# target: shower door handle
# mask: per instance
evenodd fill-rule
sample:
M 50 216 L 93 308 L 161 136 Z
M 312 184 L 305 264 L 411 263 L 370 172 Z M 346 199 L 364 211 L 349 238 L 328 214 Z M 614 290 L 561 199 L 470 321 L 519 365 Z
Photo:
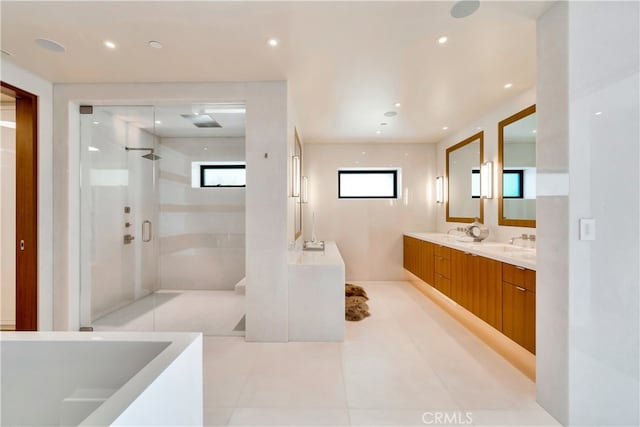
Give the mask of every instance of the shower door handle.
M 152 239 L 152 225 L 151 221 L 147 220 L 145 220 L 142 224 L 142 238 L 143 242 L 150 242 Z

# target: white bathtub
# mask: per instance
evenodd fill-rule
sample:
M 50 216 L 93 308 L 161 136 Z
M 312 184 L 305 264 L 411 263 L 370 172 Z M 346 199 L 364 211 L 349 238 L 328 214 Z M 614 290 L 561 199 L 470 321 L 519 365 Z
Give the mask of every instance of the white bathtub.
M 0 372 L 1 376 L 0 425 L 54 425 L 113 426 L 173 425 L 190 426 L 203 425 L 202 335 L 194 333 L 65 333 L 6 333 L 0 333 Z

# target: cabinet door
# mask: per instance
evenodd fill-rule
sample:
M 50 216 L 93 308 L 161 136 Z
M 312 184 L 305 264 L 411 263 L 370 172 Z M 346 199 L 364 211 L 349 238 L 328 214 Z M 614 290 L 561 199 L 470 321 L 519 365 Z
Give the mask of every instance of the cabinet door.
M 404 268 L 417 276 L 418 258 L 418 240 L 407 236 L 403 236 L 403 254 Z
M 535 354 L 535 293 L 528 290 L 522 287 L 503 282 L 502 330 L 505 335 L 531 352 Z
M 417 242 L 418 248 L 417 252 L 418 256 L 417 263 L 417 276 L 425 282 L 426 271 L 427 249 L 427 242 L 419 240 Z
M 408 236 L 403 236 L 403 267 L 406 269 L 410 271 L 410 241 Z
M 451 293 L 451 286 L 450 279 L 447 278 L 440 274 L 436 273 L 435 274 L 435 288 L 439 291 L 445 295 L 450 297 Z
M 502 330 L 502 263 L 492 259 L 478 256 L 474 256 L 476 278 L 477 284 L 476 288 L 478 293 L 477 300 L 477 315 L 483 320 L 498 330 Z
M 451 250 L 450 269 L 451 298 L 459 304 L 466 308 L 464 302 L 465 298 L 466 272 L 466 257 L 464 252 L 457 250 Z
M 432 286 L 434 286 L 434 244 L 429 242 L 422 242 L 423 246 L 423 275 L 422 279 L 427 283 Z

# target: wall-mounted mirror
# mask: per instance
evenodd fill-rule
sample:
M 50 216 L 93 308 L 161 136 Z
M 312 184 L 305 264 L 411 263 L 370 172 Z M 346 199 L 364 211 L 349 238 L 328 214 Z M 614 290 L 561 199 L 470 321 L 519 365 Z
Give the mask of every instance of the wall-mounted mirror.
M 533 105 L 500 122 L 498 129 L 498 197 L 499 201 L 498 212 L 498 225 L 529 227 L 536 227 L 536 140 L 537 124 L 535 112 L 537 108 Z
M 480 196 L 480 167 L 483 161 L 483 144 L 484 133 L 480 132 L 446 149 L 446 181 L 447 185 L 446 218 L 447 222 L 473 222 L 474 218 L 479 218 L 480 222 L 484 222 L 484 214 L 483 201 Z
M 295 239 L 298 239 L 302 233 L 302 205 L 301 192 L 302 170 L 302 146 L 297 132 L 294 128 L 294 137 L 295 141 L 294 146 L 294 151 L 292 167 L 292 183 L 293 187 L 292 191 L 292 195 L 295 199 L 294 206 L 295 206 L 294 219 L 294 231 Z

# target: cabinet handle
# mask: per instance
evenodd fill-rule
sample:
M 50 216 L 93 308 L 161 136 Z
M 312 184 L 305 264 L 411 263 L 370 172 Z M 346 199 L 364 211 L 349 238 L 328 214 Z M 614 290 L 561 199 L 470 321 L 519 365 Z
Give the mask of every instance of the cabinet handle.
M 526 268 L 520 266 L 516 266 L 517 269 L 522 270 L 526 270 Z
M 526 291 L 526 289 L 518 286 L 515 286 L 516 289 L 520 291 L 524 291 L 522 292 Z

